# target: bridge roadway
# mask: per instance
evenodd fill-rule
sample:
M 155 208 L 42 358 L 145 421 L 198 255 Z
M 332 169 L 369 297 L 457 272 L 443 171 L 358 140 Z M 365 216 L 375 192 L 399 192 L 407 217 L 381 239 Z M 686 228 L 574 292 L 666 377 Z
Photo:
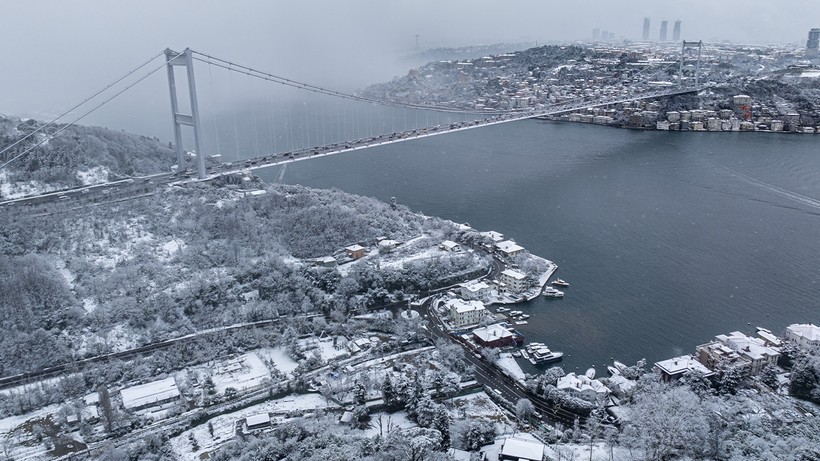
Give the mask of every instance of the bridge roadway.
M 225 175 L 243 174 L 251 170 L 264 168 L 361 149 L 470 129 L 533 118 L 550 116 L 585 108 L 597 107 L 646 99 L 652 99 L 696 92 L 699 88 L 689 87 L 676 87 L 676 88 L 596 100 L 575 100 L 557 104 L 545 110 L 525 110 L 493 115 L 484 118 L 367 137 L 355 140 L 335 143 L 260 156 L 234 162 L 229 162 L 207 166 L 205 178 L 194 178 L 194 172 L 190 170 L 122 179 L 98 185 L 81 187 L 3 201 L 0 201 L 0 208 L 24 205 L 35 205 L 55 202 L 80 203 L 114 201 L 150 191 L 164 185 L 179 185 L 199 181 L 209 181 Z

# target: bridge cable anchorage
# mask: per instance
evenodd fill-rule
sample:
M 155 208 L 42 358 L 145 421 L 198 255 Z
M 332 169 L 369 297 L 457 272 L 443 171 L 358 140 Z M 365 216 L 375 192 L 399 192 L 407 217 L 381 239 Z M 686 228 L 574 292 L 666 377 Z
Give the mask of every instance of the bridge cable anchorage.
M 294 80 L 244 66 L 193 50 L 191 50 L 195 54 L 201 56 L 193 58 L 204 63 L 210 63 L 215 66 L 234 72 L 246 74 L 256 78 L 304 90 L 356 101 L 399 107 L 455 113 L 486 114 L 498 114 L 509 113 L 515 111 L 505 111 L 469 110 L 447 107 L 407 103 L 398 101 L 378 99 L 339 91 Z
M 27 154 L 56 136 L 108 103 L 163 68 L 170 62 L 183 54 L 179 52 L 177 55 L 167 60 L 157 67 L 147 73 L 134 82 L 128 85 L 123 89 L 117 92 L 112 96 L 98 104 L 91 109 L 72 121 L 64 125 L 52 134 L 6 162 L 0 165 L 0 170 L 19 158 Z
M 161 51 L 160 53 L 152 57 L 139 66 L 130 71 L 123 76 L 104 87 L 82 101 L 40 127 L 0 151 L 0 155 L 2 155 L 9 150 L 50 126 L 54 124 L 59 120 L 101 94 L 115 85 L 119 83 L 150 63 L 163 54 Z

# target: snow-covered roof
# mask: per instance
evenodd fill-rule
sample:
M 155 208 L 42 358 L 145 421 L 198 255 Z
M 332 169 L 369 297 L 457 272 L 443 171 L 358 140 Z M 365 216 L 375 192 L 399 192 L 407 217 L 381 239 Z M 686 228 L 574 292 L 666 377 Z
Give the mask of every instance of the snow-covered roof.
M 364 249 L 365 248 L 360 245 L 356 244 L 346 247 L 345 246 L 345 250 L 352 252 L 354 252 L 364 250 Z
M 520 272 L 516 271 L 512 269 L 505 269 L 501 274 L 510 278 L 518 280 L 522 280 L 526 278 L 526 275 Z
M 462 284 L 462 287 L 473 293 L 478 292 L 482 290 L 489 289 L 489 285 L 482 281 L 472 281 L 467 283 Z
M 454 308 L 457 313 L 462 313 L 471 311 L 484 310 L 485 308 L 484 304 L 480 301 L 474 300 L 470 301 L 466 301 L 461 299 L 456 298 L 448 301 L 446 305 L 452 311 Z
M 510 457 L 514 459 L 516 458 L 520 460 L 533 460 L 542 461 L 544 454 L 544 444 L 534 441 L 515 438 L 507 438 L 504 442 L 501 450 L 500 455 Z
M 165 379 L 144 384 L 122 389 L 120 392 L 123 400 L 123 405 L 126 409 L 137 408 L 178 397 L 180 394 L 173 376 Z
M 768 347 L 765 344 L 761 339 L 749 337 L 740 332 L 736 331 L 726 335 L 717 335 L 716 338 L 722 343 L 726 345 L 738 353 L 747 357 L 753 360 L 758 360 L 762 359 L 766 356 L 778 356 L 779 352 Z
M 254 415 L 246 418 L 246 423 L 249 427 L 266 424 L 270 424 L 271 419 L 269 413 L 263 413 L 261 414 Z
M 494 341 L 503 338 L 511 337 L 514 335 L 504 327 L 499 324 L 493 324 L 473 330 L 473 334 L 483 341 L 488 342 Z
M 576 391 L 583 392 L 589 390 L 593 391 L 596 395 L 605 395 L 609 392 L 605 385 L 596 379 L 590 379 L 584 375 L 577 375 L 574 373 L 570 373 L 565 376 L 558 379 L 556 386 L 559 390 L 571 389 Z
M 524 248 L 518 245 L 512 240 L 502 241 L 503 242 L 496 243 L 496 248 L 501 251 L 505 253 L 513 253 L 518 252 L 524 250 Z
M 485 232 L 482 232 L 481 234 L 488 237 L 493 240 L 493 242 L 497 243 L 502 241 L 504 236 L 502 235 L 504 234 L 494 231 L 489 231 Z
M 810 324 L 792 324 L 787 327 L 787 329 L 791 334 L 792 336 L 805 338 L 809 341 L 820 341 L 820 327 L 816 325 Z
M 663 372 L 671 376 L 689 371 L 698 371 L 707 376 L 714 374 L 712 371 L 696 360 L 690 355 L 686 355 L 677 357 L 662 361 L 656 362 L 655 366 Z

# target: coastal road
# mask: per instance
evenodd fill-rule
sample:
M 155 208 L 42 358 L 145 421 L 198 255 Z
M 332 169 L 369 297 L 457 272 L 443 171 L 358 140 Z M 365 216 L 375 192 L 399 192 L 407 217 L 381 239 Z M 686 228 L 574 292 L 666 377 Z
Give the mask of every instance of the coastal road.
M 506 400 L 514 408 L 519 399 L 525 398 L 530 400 L 539 413 L 550 422 L 559 422 L 571 426 L 576 418 L 580 418 L 582 422 L 586 418 L 559 407 L 532 393 L 519 382 L 505 374 L 469 349 L 465 355 L 466 359 L 473 367 L 476 381 L 490 389 L 495 396 Z M 458 341 L 445 330 L 432 309 L 433 300 L 429 299 L 418 308 L 419 313 L 428 321 L 426 330 L 430 336 L 431 340 L 442 339 L 453 341 L 466 348 L 464 344 Z

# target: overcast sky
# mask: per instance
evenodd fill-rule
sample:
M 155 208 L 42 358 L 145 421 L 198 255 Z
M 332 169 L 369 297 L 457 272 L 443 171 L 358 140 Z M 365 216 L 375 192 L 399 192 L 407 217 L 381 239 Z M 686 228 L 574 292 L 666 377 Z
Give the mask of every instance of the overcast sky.
M 221 1 L 193 0 L 65 0 L 61 1 L 0 0 L 0 59 L 4 59 L 0 79 L 0 114 L 40 116 L 59 113 L 165 48 L 182 49 L 186 47 L 285 76 L 346 88 L 359 87 L 405 73 L 407 64 L 400 59 L 416 48 L 416 34 L 421 48 L 454 47 L 481 44 L 589 39 L 593 27 L 612 31 L 622 38 L 639 39 L 644 15 L 652 18 L 652 36 L 656 38 L 661 19 L 672 21 L 682 19 L 683 39 L 711 41 L 725 39 L 753 43 L 805 43 L 808 29 L 820 26 L 816 0 L 750 0 L 742 1 L 692 0 L 685 2 L 634 0 L 623 2 L 600 0 L 553 1 L 421 0 L 408 1 L 368 0 L 243 0 Z M 142 102 L 161 105 L 161 114 L 169 111 L 163 75 L 157 75 Z

